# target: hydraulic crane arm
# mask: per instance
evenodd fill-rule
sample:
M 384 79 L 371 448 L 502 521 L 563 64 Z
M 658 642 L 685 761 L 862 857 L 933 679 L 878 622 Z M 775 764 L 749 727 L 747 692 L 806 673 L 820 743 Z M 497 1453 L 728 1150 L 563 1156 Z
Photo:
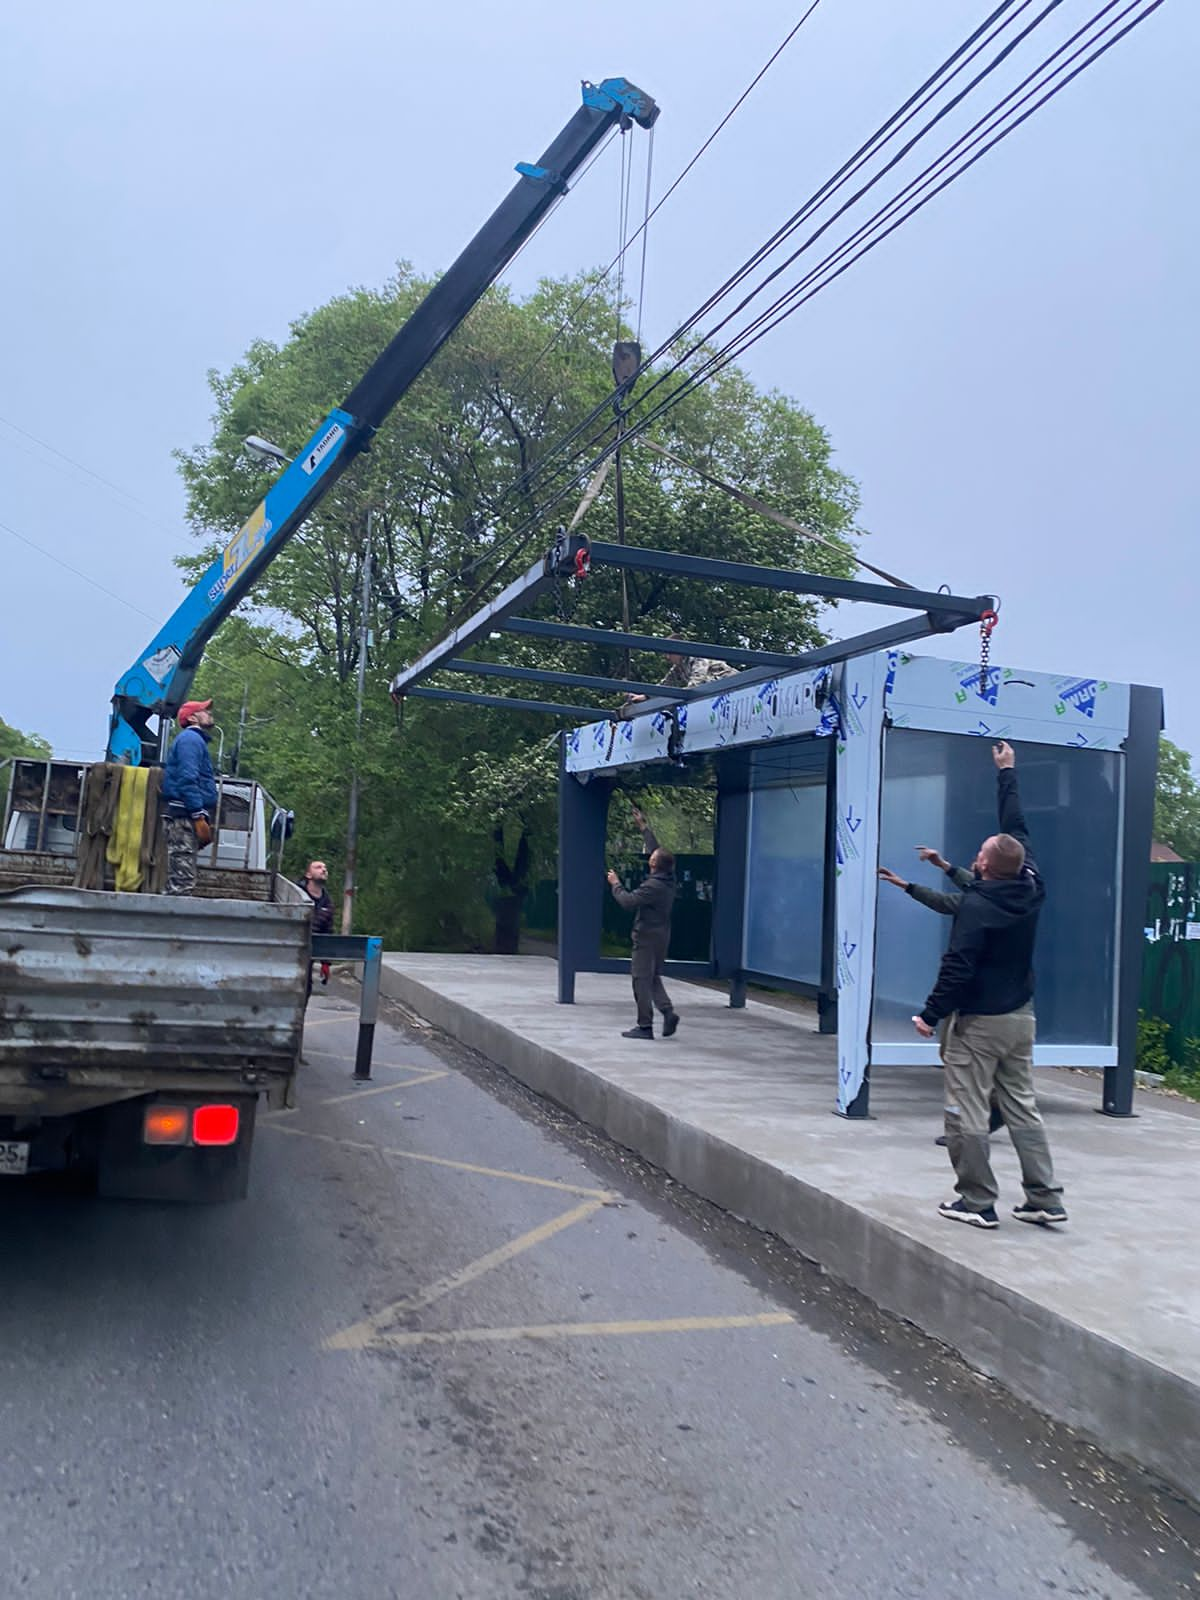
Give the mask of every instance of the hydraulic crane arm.
M 617 78 L 583 86 L 583 103 L 536 164 L 518 164 L 519 181 L 382 352 L 340 406 L 331 411 L 208 570 L 114 688 L 107 758 L 136 765 L 156 757 L 161 739 L 150 731 L 149 718 L 158 716 L 164 727 L 185 700 L 207 642 L 360 451 L 367 447 L 375 431 L 564 192 L 570 180 L 612 127 L 628 118 L 649 129 L 659 115 L 655 101 L 627 81 Z

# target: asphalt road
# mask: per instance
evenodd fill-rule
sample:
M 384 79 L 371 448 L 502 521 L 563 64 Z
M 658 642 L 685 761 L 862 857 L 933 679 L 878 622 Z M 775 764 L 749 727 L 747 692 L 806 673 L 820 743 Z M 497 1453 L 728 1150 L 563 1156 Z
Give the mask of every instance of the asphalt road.
M 287 1600 L 795 1600 L 1173 1596 L 1200 1592 L 1200 1518 L 1147 1480 L 1044 1422 L 912 1331 L 883 1317 L 780 1246 L 705 1206 L 488 1067 L 395 1013 L 379 1031 L 375 1082 L 352 1088 L 353 1003 L 336 995 L 313 1000 L 300 1108 L 261 1123 L 249 1202 L 202 1210 L 101 1202 L 56 1180 L 9 1181 L 0 1195 L 0 1596 L 37 1600 L 287 1596 Z

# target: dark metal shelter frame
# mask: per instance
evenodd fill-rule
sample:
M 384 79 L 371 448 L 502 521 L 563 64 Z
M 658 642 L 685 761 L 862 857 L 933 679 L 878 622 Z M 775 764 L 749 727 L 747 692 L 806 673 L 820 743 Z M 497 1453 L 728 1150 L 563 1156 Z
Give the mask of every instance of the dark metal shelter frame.
M 880 758 L 895 712 L 911 727 L 999 737 L 992 708 L 1024 695 L 1012 736 L 1048 748 L 1116 749 L 1121 755 L 1114 939 L 1115 1012 L 1112 1044 L 1093 1051 L 1104 1075 L 1101 1111 L 1119 1117 L 1132 1115 L 1142 933 L 1162 696 L 1158 689 L 1114 685 L 1120 709 L 1092 723 L 1096 680 L 1056 680 L 1042 673 L 1038 685 L 987 665 L 986 639 L 998 605 L 993 595 L 962 596 L 588 540 L 563 531 L 545 556 L 394 678 L 393 699 L 428 698 L 563 717 L 572 724 L 560 741 L 558 1000 L 573 1003 L 578 972 L 628 972 L 629 963 L 600 955 L 608 807 L 622 773 L 655 766 L 655 781 L 687 781 L 700 764 L 716 777 L 717 805 L 712 950 L 709 962 L 668 962 L 668 974 L 728 980 L 731 1006 L 744 1005 L 746 982 L 761 978 L 818 1000 L 821 1032 L 838 1033 L 838 1109 L 853 1119 L 869 1116 L 870 1061 L 904 1065 L 918 1047 L 871 1044 L 875 925 L 874 882 L 879 843 Z M 808 734 L 823 732 L 822 696 L 843 696 L 832 720 L 839 737 L 807 741 L 807 761 L 822 768 L 827 794 L 838 799 L 826 809 L 820 981 L 808 984 L 746 969 L 746 914 L 754 745 L 707 746 L 682 731 L 692 702 L 744 702 L 773 681 L 787 685 Z M 520 613 L 540 597 L 582 580 L 599 565 L 832 600 L 881 604 L 905 613 L 897 622 L 809 651 L 791 654 L 575 625 L 564 618 L 534 619 Z M 703 687 L 666 690 L 659 684 L 473 659 L 467 652 L 495 634 L 718 659 L 739 670 Z M 898 647 L 968 626 L 981 626 L 982 665 L 950 683 L 956 705 L 930 713 L 891 688 L 897 662 L 915 661 Z M 584 693 L 644 695 L 646 699 L 622 707 L 442 688 L 427 681 L 443 671 Z M 583 733 L 641 718 L 654 718 L 646 743 L 623 758 L 574 756 L 568 771 L 569 742 Z M 847 888 L 844 829 L 858 826 L 843 813 L 854 800 L 875 810 L 853 848 L 855 884 Z M 1080 1064 L 1089 1049 L 1049 1046 L 1042 1064 Z M 1080 712 L 1077 732 L 1062 720 L 1067 710 Z M 839 993 L 848 985 L 849 1006 L 838 1007 Z M 963 671 L 927 658 L 928 668 Z M 843 970 L 856 957 L 859 971 Z
M 662 685 L 470 659 L 462 654 L 495 632 L 626 649 L 716 658 L 746 670 L 722 682 L 724 687 L 739 687 L 779 673 L 829 665 L 979 623 L 997 607 L 993 595 L 968 597 L 801 572 L 591 540 L 581 535 L 562 535 L 545 556 L 393 678 L 392 699 L 423 698 L 566 716 L 576 721 L 669 714 L 673 707 L 711 692 L 701 689 L 662 690 Z M 773 592 L 882 605 L 912 613 L 899 622 L 795 655 L 573 625 L 568 621 L 530 619 L 516 613 L 565 582 L 582 581 L 595 566 L 670 575 L 717 584 L 738 583 Z M 646 700 L 615 713 L 611 707 L 430 687 L 425 681 L 438 672 L 493 676 L 517 683 L 538 683 L 575 691 L 647 695 Z

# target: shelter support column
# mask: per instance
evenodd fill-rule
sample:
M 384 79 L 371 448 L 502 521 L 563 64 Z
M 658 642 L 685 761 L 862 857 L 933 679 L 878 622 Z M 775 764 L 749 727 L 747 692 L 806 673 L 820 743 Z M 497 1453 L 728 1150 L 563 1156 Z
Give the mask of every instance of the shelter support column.
M 841 664 L 833 688 L 838 722 L 835 795 L 836 817 L 836 964 L 838 1004 L 838 1061 L 837 1112 L 851 1119 L 869 1116 L 871 1018 L 873 1004 L 878 860 L 883 760 L 884 702 L 890 657 L 882 653 Z
M 581 971 L 595 971 L 599 969 L 604 895 L 607 891 L 605 876 L 605 850 L 608 808 L 612 790 L 611 782 L 593 778 L 585 783 L 565 769 L 566 740 L 560 743 L 559 806 L 558 921 L 558 1003 L 573 1004 L 576 974 Z
M 749 755 L 741 750 L 720 758 L 717 764 L 717 794 L 715 840 L 715 867 L 712 924 L 712 956 L 717 976 L 730 980 L 730 1007 L 745 1007 L 746 985 L 742 972 L 745 962 L 745 921 L 750 817 Z
M 1130 687 L 1129 726 L 1125 743 L 1120 918 L 1118 933 L 1118 972 L 1116 1032 L 1118 1062 L 1104 1071 L 1102 1112 L 1115 1118 L 1132 1116 L 1137 1046 L 1137 1029 L 1144 954 L 1145 922 L 1149 885 L 1159 739 L 1163 723 L 1163 701 L 1160 689 L 1134 685 Z

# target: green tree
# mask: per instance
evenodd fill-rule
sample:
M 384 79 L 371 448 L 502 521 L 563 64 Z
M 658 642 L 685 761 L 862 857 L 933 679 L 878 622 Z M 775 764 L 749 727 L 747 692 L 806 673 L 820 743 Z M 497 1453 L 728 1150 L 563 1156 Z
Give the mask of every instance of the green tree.
M 588 279 L 545 282 L 524 301 L 496 289 L 483 300 L 286 551 L 266 570 L 249 605 L 222 630 L 199 681 L 231 729 L 245 686 L 251 716 L 243 764 L 298 813 L 296 851 L 341 862 L 349 774 L 355 757 L 353 701 L 368 520 L 372 529 L 372 649 L 361 746 L 360 919 L 399 945 L 481 947 L 492 941 L 486 911 L 550 865 L 554 844 L 555 724 L 533 715 L 410 701 L 399 720 L 384 691 L 389 679 L 454 621 L 541 555 L 573 508 L 575 496 L 530 533 L 523 531 L 557 485 L 529 473 L 551 446 L 608 395 L 616 308 L 601 290 L 577 308 Z M 857 489 L 832 463 L 829 439 L 807 412 L 731 367 L 660 418 L 649 436 L 674 454 L 754 492 L 815 530 L 826 543 L 806 539 L 760 517 L 640 445 L 625 451 L 626 538 L 630 543 L 843 575 L 851 572 Z M 430 286 L 403 267 L 384 289 L 342 295 L 295 323 L 285 344 L 256 343 L 228 373 L 209 375 L 216 408 L 209 442 L 179 456 L 193 529 L 203 548 L 179 562 L 193 576 L 238 527 L 263 490 L 263 479 L 241 448 L 247 433 L 270 436 L 291 453 L 350 388 Z M 541 604 L 542 615 L 560 606 L 578 623 L 722 640 L 793 651 L 822 640 L 818 607 L 807 599 L 608 570 Z M 477 651 L 496 660 L 657 681 L 662 658 L 502 637 Z M 614 537 L 612 476 L 580 526 L 597 538 Z M 496 679 L 457 677 L 454 683 L 497 692 Z
M 39 759 L 49 758 L 52 753 L 50 744 L 40 736 L 23 732 L 7 723 L 4 719 L 0 717 L 0 761 L 18 757 L 25 757 Z
M 1169 846 L 1186 861 L 1200 861 L 1200 784 L 1192 772 L 1190 755 L 1163 736 L 1160 740 L 1154 827 L 1155 839 Z

